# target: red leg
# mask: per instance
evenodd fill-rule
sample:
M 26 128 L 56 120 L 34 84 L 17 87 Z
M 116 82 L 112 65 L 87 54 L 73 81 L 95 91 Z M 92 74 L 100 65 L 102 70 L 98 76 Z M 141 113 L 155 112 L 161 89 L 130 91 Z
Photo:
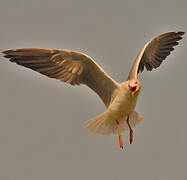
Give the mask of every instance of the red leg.
M 122 136 L 120 131 L 119 124 L 118 120 L 116 120 L 118 132 L 119 138 L 120 149 L 121 147 L 123 150 L 123 145 Z
M 129 128 L 130 132 L 129 135 L 129 139 L 130 145 L 132 143 L 133 139 L 133 131 L 130 125 L 129 120 L 129 115 L 127 119 L 127 124 Z

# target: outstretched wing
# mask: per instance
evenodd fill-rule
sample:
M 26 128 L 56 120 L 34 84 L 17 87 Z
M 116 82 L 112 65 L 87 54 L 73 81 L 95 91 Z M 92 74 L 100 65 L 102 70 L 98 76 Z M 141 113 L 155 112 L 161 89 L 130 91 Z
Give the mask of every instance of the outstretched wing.
M 102 68 L 97 65 L 92 58 L 82 53 L 74 51 L 68 50 L 48 49 L 26 48 L 21 49 L 3 51 L 4 57 L 9 58 L 11 62 L 14 62 L 20 65 L 31 69 L 49 77 L 58 79 L 63 82 L 69 83 L 72 85 L 76 85 L 85 84 L 97 93 L 103 101 L 106 106 L 108 106 L 110 102 L 112 93 L 117 87 L 117 83 L 102 70 Z
M 178 45 L 178 41 L 182 39 L 182 34 L 183 36 L 184 32 L 168 32 L 150 40 L 139 53 L 135 60 L 131 70 L 129 74 L 128 79 L 136 79 L 137 77 L 137 75 L 140 71 L 143 72 L 145 66 L 147 70 L 150 71 L 154 68 L 156 68 L 160 66 L 160 65 L 166 58 L 174 49 L 174 46 Z

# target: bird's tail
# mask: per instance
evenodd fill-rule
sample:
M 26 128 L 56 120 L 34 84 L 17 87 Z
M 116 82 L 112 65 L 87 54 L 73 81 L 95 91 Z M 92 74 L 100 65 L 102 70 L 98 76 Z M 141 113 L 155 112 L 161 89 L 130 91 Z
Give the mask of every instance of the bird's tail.
M 112 133 L 113 123 L 112 119 L 109 118 L 107 112 L 105 112 L 101 114 L 92 119 L 85 122 L 85 126 L 91 131 L 95 133 L 103 134 L 108 135 Z
M 138 113 L 135 111 L 129 116 L 129 121 L 131 128 L 133 128 L 141 122 L 143 121 L 143 117 Z M 125 119 L 122 123 L 122 121 L 119 121 L 120 125 L 120 129 L 121 131 L 125 131 L 129 130 L 129 127 L 126 120 L 128 119 L 126 117 Z M 116 130 L 115 133 L 117 132 Z
M 116 119 L 112 119 L 111 116 L 109 116 L 107 112 L 105 112 L 92 119 L 85 122 L 86 127 L 91 131 L 95 133 L 103 134 L 104 135 L 108 135 L 112 133 L 117 133 Z M 138 113 L 134 111 L 130 116 L 129 118 L 129 122 L 132 128 L 134 127 L 142 121 L 143 119 Z M 126 122 L 127 116 L 126 118 L 118 120 L 119 122 L 121 132 L 122 131 L 128 130 L 129 128 Z

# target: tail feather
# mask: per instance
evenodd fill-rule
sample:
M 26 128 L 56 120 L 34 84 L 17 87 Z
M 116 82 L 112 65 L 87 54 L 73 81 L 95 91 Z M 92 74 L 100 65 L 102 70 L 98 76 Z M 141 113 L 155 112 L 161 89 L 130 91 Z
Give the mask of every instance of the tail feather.
M 110 118 L 110 116 L 108 116 L 107 112 L 105 112 L 92 119 L 85 122 L 85 126 L 91 131 L 95 133 L 104 134 L 104 135 L 108 135 L 112 133 L 117 133 L 116 120 Z M 138 113 L 134 111 L 129 117 L 129 121 L 132 128 L 134 127 L 142 121 L 143 119 Z M 129 128 L 126 122 L 127 117 L 122 119 L 118 120 L 120 125 L 120 130 L 122 131 L 129 130 Z
M 110 122 L 113 122 L 107 117 L 107 113 L 105 112 L 96 117 L 92 119 L 85 122 L 86 127 L 91 131 L 95 133 L 104 134 L 108 135 L 112 133 L 112 128 L 110 128 Z
M 141 122 L 143 121 L 143 117 L 138 113 L 134 111 L 129 117 L 129 121 L 131 128 L 133 128 Z M 129 130 L 129 128 L 127 122 L 126 123 L 127 117 L 124 119 L 119 121 L 120 123 L 120 129 L 121 131 L 125 131 Z M 117 132 L 116 130 L 115 134 Z

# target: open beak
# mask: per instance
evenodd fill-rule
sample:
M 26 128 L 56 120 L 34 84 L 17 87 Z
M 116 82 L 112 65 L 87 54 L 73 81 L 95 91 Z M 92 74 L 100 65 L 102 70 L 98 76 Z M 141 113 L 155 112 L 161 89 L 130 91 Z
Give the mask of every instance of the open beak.
M 134 87 L 130 87 L 131 93 L 132 91 L 132 96 L 134 96 L 136 94 L 137 90 L 137 86 L 132 86 Z

